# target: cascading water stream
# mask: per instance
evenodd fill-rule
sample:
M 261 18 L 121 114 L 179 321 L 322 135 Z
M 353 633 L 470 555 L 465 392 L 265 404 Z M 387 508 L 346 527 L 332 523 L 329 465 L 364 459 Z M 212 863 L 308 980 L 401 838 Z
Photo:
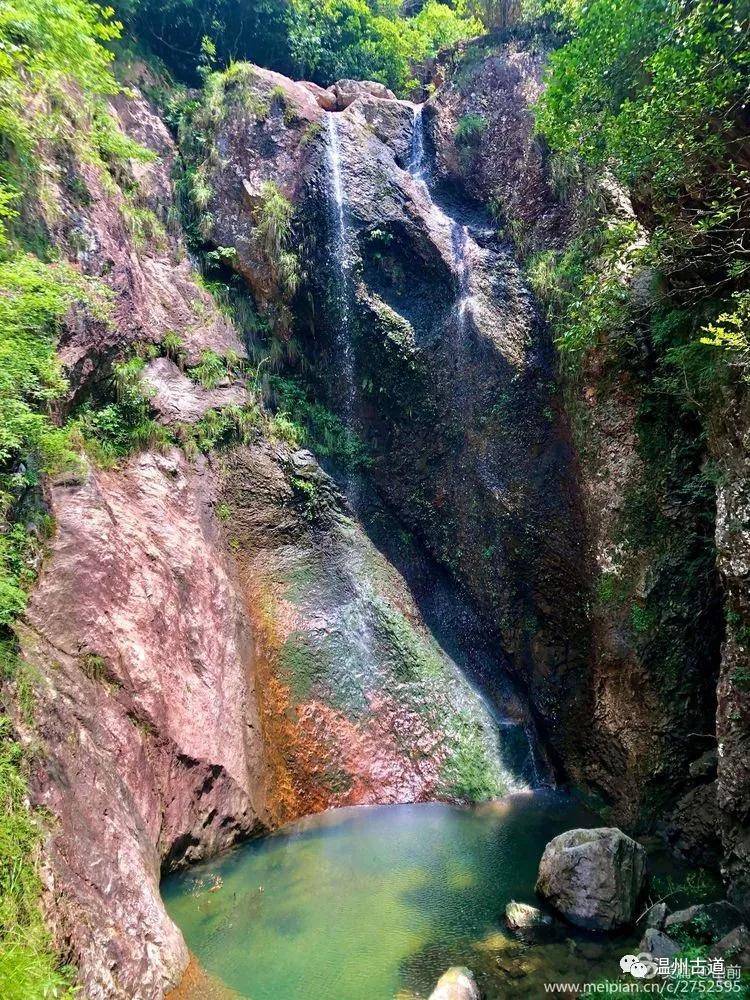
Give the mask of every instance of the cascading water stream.
M 463 335 L 466 328 L 466 322 L 471 310 L 471 241 L 468 227 L 449 215 L 433 203 L 434 208 L 443 216 L 451 231 L 451 240 L 453 261 L 459 284 L 459 296 L 456 307 L 459 334 Z M 408 171 L 432 202 L 427 179 L 428 175 L 425 154 L 423 104 L 413 104 L 411 150 Z
M 351 272 L 352 257 L 346 215 L 346 206 L 337 115 L 330 112 L 326 118 L 327 141 L 326 147 L 329 187 L 330 220 L 332 237 L 330 242 L 332 282 L 335 308 L 335 340 L 340 363 L 342 420 L 347 428 L 353 431 L 356 411 L 356 391 L 355 362 L 351 334 L 350 314 Z M 362 587 L 363 570 L 361 554 L 352 546 L 347 552 L 341 573 L 353 598 L 341 609 L 341 626 L 348 639 L 352 654 L 349 658 L 350 671 L 361 678 L 373 675 L 376 669 L 373 624 L 368 609 L 371 595 L 364 593 Z M 345 492 L 351 508 L 356 512 L 359 504 L 359 482 L 356 474 L 346 477 Z
M 340 379 L 341 418 L 348 429 L 356 432 L 357 396 L 355 356 L 352 339 L 351 304 L 355 250 L 352 227 L 348 215 L 346 183 L 347 167 L 342 151 L 346 154 L 345 135 L 340 115 L 329 112 L 326 118 L 326 160 L 328 181 L 332 316 Z M 365 690 L 379 668 L 379 621 L 375 610 L 379 603 L 377 591 L 365 565 L 363 554 L 355 543 L 342 552 L 339 567 L 347 597 L 339 608 L 339 628 L 348 651 L 345 655 L 348 675 L 359 682 Z M 529 746 L 527 764 L 523 769 L 525 780 L 519 779 L 518 767 L 505 765 L 504 750 L 516 757 L 514 730 L 518 729 L 518 721 L 505 716 L 454 661 L 453 668 L 457 673 L 454 695 L 458 711 L 475 720 L 509 790 L 517 790 L 538 784 L 534 750 Z M 434 204 L 427 182 L 428 168 L 426 160 L 421 106 L 417 105 L 414 110 L 409 170 L 452 238 L 454 263 L 459 289 L 457 308 L 459 333 L 464 330 L 463 319 L 470 296 L 470 251 L 472 242 L 467 227 Z M 360 505 L 360 478 L 356 474 L 346 477 L 344 487 L 350 505 L 356 514 Z
M 450 228 L 453 265 L 458 281 L 458 298 L 456 304 L 456 314 L 458 338 L 456 356 L 460 358 L 462 344 L 472 306 L 471 264 L 472 254 L 477 248 L 467 225 L 434 203 L 428 182 L 429 172 L 425 153 L 423 104 L 414 104 L 412 115 L 412 134 L 408 172 L 412 176 L 431 203 L 434 211 L 441 216 L 446 226 Z M 537 758 L 534 738 L 529 726 L 525 726 L 525 733 L 528 746 L 528 770 L 533 788 L 548 783 Z M 467 678 L 476 695 L 482 702 L 500 732 L 514 723 L 501 713 L 476 683 Z
M 471 295 L 471 285 L 470 266 L 468 252 L 469 236 L 467 226 L 455 220 L 452 224 L 452 248 L 454 263 L 458 272 L 459 290 L 459 298 L 457 304 L 457 313 L 459 329 L 459 333 L 463 334 L 465 330 L 467 317 L 470 311 Z
M 353 429 L 356 395 L 354 356 L 351 338 L 349 300 L 350 291 L 351 259 L 345 211 L 345 202 L 342 175 L 342 163 L 336 114 L 329 113 L 326 120 L 327 136 L 326 148 L 330 188 L 331 219 L 333 238 L 331 242 L 333 285 L 336 309 L 336 343 L 341 364 L 342 386 L 342 418 L 349 429 Z
M 413 110 L 413 117 L 411 151 L 409 167 L 409 172 L 426 190 L 425 169 L 424 136 L 423 105 L 415 104 Z

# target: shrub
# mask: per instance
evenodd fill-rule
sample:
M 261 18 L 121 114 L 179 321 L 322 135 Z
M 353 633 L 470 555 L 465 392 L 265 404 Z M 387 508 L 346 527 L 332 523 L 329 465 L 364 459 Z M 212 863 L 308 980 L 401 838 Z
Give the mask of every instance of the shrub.
M 474 145 L 478 143 L 488 128 L 488 122 L 484 116 L 477 114 L 466 114 L 460 118 L 456 128 L 455 137 L 456 142 L 461 145 Z

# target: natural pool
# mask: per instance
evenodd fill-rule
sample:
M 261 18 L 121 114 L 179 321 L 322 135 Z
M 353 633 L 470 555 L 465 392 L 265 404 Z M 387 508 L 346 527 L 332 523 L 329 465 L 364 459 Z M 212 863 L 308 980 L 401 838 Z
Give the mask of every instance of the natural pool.
M 426 997 L 448 965 L 465 964 L 473 968 L 488 998 L 544 995 L 543 981 L 564 978 L 588 981 L 607 975 L 616 978 L 624 944 L 612 941 L 603 953 L 594 945 L 594 961 L 584 958 L 570 940 L 526 948 L 503 931 L 502 914 L 509 899 L 534 902 L 533 889 L 538 862 L 547 840 L 568 828 L 596 825 L 597 819 L 574 800 L 554 791 L 521 794 L 469 810 L 436 803 L 336 810 L 301 821 L 269 837 L 253 841 L 220 858 L 166 879 L 161 887 L 166 905 L 203 970 L 226 987 L 227 994 L 260 1000 L 390 1000 L 394 997 Z M 205 985 L 193 995 L 206 995 Z

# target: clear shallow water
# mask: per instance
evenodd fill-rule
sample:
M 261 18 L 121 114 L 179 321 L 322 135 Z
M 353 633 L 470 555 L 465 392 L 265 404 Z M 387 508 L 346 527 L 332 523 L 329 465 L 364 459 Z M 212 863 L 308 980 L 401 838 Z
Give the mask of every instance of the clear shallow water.
M 510 898 L 534 902 L 533 887 L 539 859 L 547 840 L 570 827 L 595 825 L 596 819 L 578 803 L 554 791 L 513 796 L 469 811 L 437 803 L 337 810 L 299 822 L 274 835 L 251 842 L 218 859 L 166 879 L 161 887 L 166 906 L 203 969 L 242 997 L 260 1000 L 389 1000 L 396 996 L 428 996 L 440 974 L 453 963 L 467 964 L 476 969 L 489 996 L 535 995 L 529 979 L 519 993 L 496 985 L 509 979 L 499 966 L 513 958 L 517 944 L 503 935 L 501 917 Z M 534 951 L 546 957 L 537 971 L 556 955 L 570 966 L 570 945 L 558 944 Z M 582 980 L 594 970 L 580 968 Z

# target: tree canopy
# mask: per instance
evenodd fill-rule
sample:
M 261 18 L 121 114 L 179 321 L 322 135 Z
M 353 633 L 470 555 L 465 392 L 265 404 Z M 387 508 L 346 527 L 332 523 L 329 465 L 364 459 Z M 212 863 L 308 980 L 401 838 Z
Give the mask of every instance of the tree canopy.
M 234 61 L 247 60 L 296 77 L 305 77 L 326 86 L 342 77 L 375 79 L 402 93 L 408 88 L 413 64 L 437 52 L 440 47 L 481 31 L 480 23 L 469 14 L 463 0 L 452 3 L 429 0 L 412 16 L 405 16 L 399 3 L 389 0 L 209 0 L 206 4 L 192 0 L 121 0 L 117 10 L 132 32 L 153 49 L 177 75 L 191 83 L 198 83 L 202 73 L 211 68 L 222 68 Z

